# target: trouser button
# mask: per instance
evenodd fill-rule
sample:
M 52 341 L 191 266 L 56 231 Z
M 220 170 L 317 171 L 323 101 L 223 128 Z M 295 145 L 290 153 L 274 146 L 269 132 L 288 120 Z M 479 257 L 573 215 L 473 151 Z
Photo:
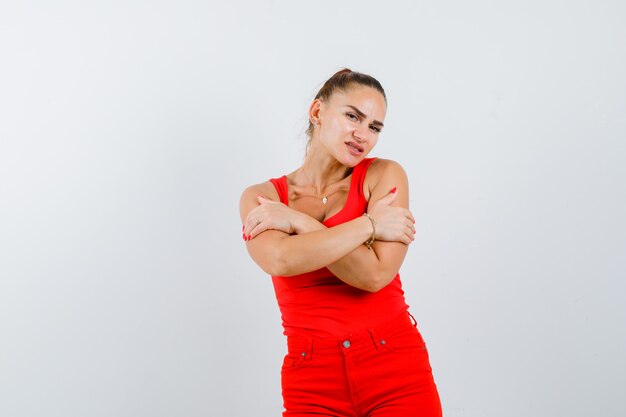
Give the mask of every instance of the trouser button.
M 351 345 L 349 340 L 344 340 L 342 344 L 344 348 L 349 348 Z

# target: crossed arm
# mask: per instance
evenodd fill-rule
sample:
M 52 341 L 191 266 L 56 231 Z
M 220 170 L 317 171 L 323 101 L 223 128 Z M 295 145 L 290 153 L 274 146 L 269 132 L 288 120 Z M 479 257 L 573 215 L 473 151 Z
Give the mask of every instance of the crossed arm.
M 270 275 L 291 276 L 325 267 L 347 284 L 366 291 L 375 292 L 385 287 L 396 275 L 406 255 L 409 243 L 413 240 L 414 220 L 408 208 L 408 182 L 406 174 L 400 165 L 392 161 L 387 161 L 372 189 L 367 211 L 374 217 L 377 223 L 377 238 L 370 251 L 363 243 L 373 233 L 370 220 L 363 216 L 330 228 L 304 213 L 298 212 L 278 202 L 259 199 L 259 186 L 248 187 L 241 196 L 240 212 L 245 232 L 253 237 L 246 242 L 248 251 L 257 264 Z M 396 194 L 390 197 L 389 190 L 397 186 Z M 261 224 L 255 225 L 260 218 Z

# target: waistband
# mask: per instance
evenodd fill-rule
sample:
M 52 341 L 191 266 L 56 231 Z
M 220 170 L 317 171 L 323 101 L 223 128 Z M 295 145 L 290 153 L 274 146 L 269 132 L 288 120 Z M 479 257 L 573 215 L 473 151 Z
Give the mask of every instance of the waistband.
M 301 335 L 288 336 L 287 341 L 288 351 L 291 353 L 297 352 L 305 356 L 315 350 L 320 350 L 339 349 L 366 344 L 373 344 L 378 348 L 385 345 L 385 338 L 412 328 L 417 328 L 417 321 L 407 310 L 401 314 L 391 319 L 380 325 L 363 330 L 359 332 L 349 333 L 341 337 L 320 337 Z

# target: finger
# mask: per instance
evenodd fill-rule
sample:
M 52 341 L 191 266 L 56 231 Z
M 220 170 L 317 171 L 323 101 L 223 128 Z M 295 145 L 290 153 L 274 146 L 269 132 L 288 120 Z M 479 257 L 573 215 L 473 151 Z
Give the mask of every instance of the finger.
M 262 220 L 257 220 L 250 226 L 250 230 L 248 233 L 244 232 L 244 240 L 249 240 L 253 239 L 260 234 L 267 230 L 267 226 L 265 224 Z
M 407 230 L 405 234 L 404 234 L 408 240 L 407 245 L 412 243 L 415 239 L 413 235 L 413 233 L 411 233 L 411 230 Z
M 403 243 L 407 244 L 411 243 L 414 240 L 413 235 L 411 232 L 411 228 L 407 225 L 405 225 L 405 226 L 402 230 L 401 238 L 398 240 Z
M 260 213 L 254 213 L 253 215 L 254 210 L 252 210 L 249 214 L 246 220 L 244 227 L 243 236 L 245 240 L 249 240 L 251 237 L 252 231 L 261 223 L 261 219 L 258 217 Z
M 410 240 L 414 240 L 414 239 L 416 232 L 416 230 L 410 226 L 405 229 L 406 231 L 405 233 L 412 239 Z
M 415 223 L 415 217 L 413 217 L 413 213 L 411 213 L 410 209 L 409 211 L 409 219 L 411 219 L 411 223 L 412 221 L 414 225 Z
M 407 219 L 405 223 L 405 225 L 409 231 L 410 230 L 414 235 L 416 232 L 416 230 L 412 221 L 408 219 Z
M 244 233 L 244 240 L 249 241 L 251 237 L 250 238 L 250 234 L 254 227 L 252 224 L 248 224 Z
M 257 236 L 266 230 L 266 226 L 262 224 L 262 221 L 261 223 L 257 224 L 250 232 L 248 240 L 250 240 Z
M 397 190 L 397 187 L 394 186 L 384 197 L 390 197 L 388 196 L 396 194 Z
M 246 218 L 243 224 L 242 229 L 242 233 L 245 241 L 245 237 L 247 236 L 246 228 L 248 223 L 248 219 Z
M 245 221 L 244 224 L 243 232 L 244 240 L 248 235 L 249 233 L 252 228 L 252 221 L 250 217 L 251 216 L 248 216 Z
M 264 196 L 260 195 L 258 195 L 257 198 L 258 202 L 261 204 L 265 202 L 266 202 L 266 198 Z
M 258 222 L 258 220 L 262 218 L 263 214 L 263 210 L 262 206 L 258 206 L 249 211 L 244 222 L 245 227 L 244 232 L 247 236 L 254 227 L 255 227 Z
M 396 200 L 397 196 L 397 192 L 392 193 L 390 192 L 382 199 L 385 204 L 389 205 Z

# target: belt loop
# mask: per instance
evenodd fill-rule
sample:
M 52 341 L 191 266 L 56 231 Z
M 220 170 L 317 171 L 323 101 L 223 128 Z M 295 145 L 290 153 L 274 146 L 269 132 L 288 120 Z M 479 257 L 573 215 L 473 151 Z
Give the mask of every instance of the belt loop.
M 417 327 L 417 322 L 416 320 L 411 313 L 407 311 L 408 314 L 412 320 L 413 324 L 412 322 L 413 327 Z

